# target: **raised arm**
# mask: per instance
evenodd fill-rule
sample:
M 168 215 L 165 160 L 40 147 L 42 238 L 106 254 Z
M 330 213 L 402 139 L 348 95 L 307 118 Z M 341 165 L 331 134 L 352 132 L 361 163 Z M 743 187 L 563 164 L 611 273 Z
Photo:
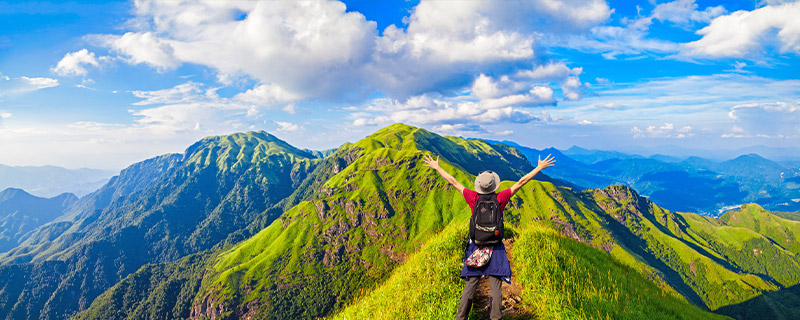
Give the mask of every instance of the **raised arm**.
M 550 155 L 548 155 L 545 160 L 542 160 L 540 156 L 538 158 L 538 163 L 536 168 L 524 176 L 518 181 L 510 188 L 512 196 L 534 177 L 542 170 L 549 167 L 553 166 L 555 162 L 554 158 Z
M 442 168 L 438 162 L 439 158 L 438 155 L 435 161 L 430 155 L 426 154 L 423 158 L 424 165 L 431 168 L 435 169 L 443 178 L 457 189 L 459 193 L 463 193 L 464 186 L 459 183 L 456 179 Z

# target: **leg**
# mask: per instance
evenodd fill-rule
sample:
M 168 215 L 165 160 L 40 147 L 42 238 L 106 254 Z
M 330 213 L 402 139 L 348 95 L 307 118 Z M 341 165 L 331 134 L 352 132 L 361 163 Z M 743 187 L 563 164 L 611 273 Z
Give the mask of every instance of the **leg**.
M 490 291 L 490 304 L 491 308 L 490 317 L 493 320 L 497 320 L 501 319 L 502 315 L 501 311 L 502 305 L 502 295 L 501 291 L 502 285 L 502 281 L 499 277 L 491 276 L 489 277 Z
M 458 310 L 456 317 L 457 320 L 465 320 L 467 317 L 471 309 L 474 295 L 478 284 L 480 279 L 480 275 L 475 277 L 468 277 L 463 291 Z

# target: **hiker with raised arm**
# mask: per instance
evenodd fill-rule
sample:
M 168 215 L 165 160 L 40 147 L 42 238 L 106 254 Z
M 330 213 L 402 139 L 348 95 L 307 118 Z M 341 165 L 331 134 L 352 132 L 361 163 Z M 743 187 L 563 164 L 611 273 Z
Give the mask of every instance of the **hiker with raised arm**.
M 466 282 L 458 308 L 456 319 L 466 319 L 472 305 L 474 295 L 479 281 L 482 276 L 488 276 L 490 283 L 490 318 L 494 320 L 501 318 L 501 294 L 502 280 L 510 284 L 511 270 L 503 241 L 503 212 L 511 197 L 542 170 L 554 165 L 555 161 L 550 154 L 543 161 L 539 156 L 537 167 L 517 181 L 511 188 L 496 192 L 500 183 L 500 179 L 497 173 L 487 170 L 479 173 L 474 182 L 474 190 L 466 188 L 440 166 L 438 155 L 435 161 L 432 156 L 426 154 L 423 158 L 424 165 L 434 169 L 463 195 L 472 212 L 469 231 L 469 243 L 465 252 L 465 260 L 461 275 Z

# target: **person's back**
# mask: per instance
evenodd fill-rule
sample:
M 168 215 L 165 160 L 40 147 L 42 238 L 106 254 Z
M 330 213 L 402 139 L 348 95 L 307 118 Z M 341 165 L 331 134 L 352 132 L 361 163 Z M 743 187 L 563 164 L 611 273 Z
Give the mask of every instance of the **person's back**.
M 511 270 L 502 239 L 503 224 L 502 219 L 503 212 L 511 197 L 540 171 L 553 165 L 555 162 L 549 154 L 544 161 L 539 157 L 537 166 L 534 170 L 524 176 L 510 188 L 496 193 L 500 183 L 500 177 L 492 171 L 483 171 L 476 176 L 473 190 L 464 187 L 451 175 L 439 166 L 438 159 L 434 160 L 430 155 L 425 155 L 423 159 L 426 166 L 434 169 L 463 195 L 472 212 L 470 223 L 470 236 L 469 243 L 465 251 L 464 264 L 461 275 L 466 282 L 455 319 L 466 319 L 471 308 L 474 295 L 480 278 L 487 275 L 490 280 L 490 291 L 491 319 L 501 319 L 501 295 L 502 279 L 510 284 Z M 486 214 L 496 214 L 494 223 L 484 216 Z M 476 219 L 482 219 L 484 223 L 478 224 Z M 493 202 L 478 205 L 482 201 Z M 476 207 L 480 208 L 482 212 L 476 212 Z M 498 208 L 491 208 L 494 204 Z M 486 255 L 490 255 L 487 262 Z M 490 236 L 494 233 L 495 237 Z

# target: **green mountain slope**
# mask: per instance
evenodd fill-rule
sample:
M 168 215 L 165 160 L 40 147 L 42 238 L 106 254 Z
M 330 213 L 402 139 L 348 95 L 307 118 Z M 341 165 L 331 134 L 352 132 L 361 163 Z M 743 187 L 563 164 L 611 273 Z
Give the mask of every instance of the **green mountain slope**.
M 691 301 L 714 310 L 724 305 L 740 302 L 757 295 L 764 290 L 776 290 L 776 286 L 772 281 L 742 270 L 725 259 L 725 255 L 738 249 L 736 244 L 728 241 L 759 236 L 746 230 L 731 230 L 714 219 L 693 214 L 678 214 L 667 211 L 638 196 L 629 187 L 613 186 L 608 188 L 590 191 L 596 203 L 618 223 L 616 233 L 620 235 L 631 235 L 639 241 L 625 241 L 628 248 L 641 247 L 639 255 L 644 261 L 660 270 L 665 275 L 665 280 Z
M 525 289 L 523 296 L 524 300 L 535 311 L 537 318 L 546 319 L 723 319 L 724 317 L 709 313 L 687 302 L 671 288 L 658 286 L 635 269 L 620 262 L 602 251 L 558 234 L 552 229 L 539 227 L 526 230 L 520 234 L 516 246 L 515 253 L 520 281 Z
M 189 147 L 183 155 L 165 155 L 131 166 L 98 191 L 82 199 L 67 215 L 36 230 L 30 238 L 0 258 L 6 265 L 0 268 L 18 268 L 32 274 L 13 279 L 1 278 L 0 285 L 14 289 L 4 293 L 3 298 L 9 302 L 0 309 L 0 315 L 20 319 L 64 319 L 73 313 L 87 308 L 94 298 L 126 276 L 148 263 L 168 262 L 224 243 L 232 233 L 245 229 L 243 237 L 247 237 L 246 227 L 258 220 L 276 219 L 277 215 L 270 216 L 268 209 L 290 195 L 320 161 L 305 151 L 299 150 L 264 132 L 250 132 L 227 136 L 206 138 Z M 38 274 L 58 274 L 43 281 Z M 19 268 L 12 264 L 27 263 Z
M 720 319 L 725 318 L 704 311 L 686 302 L 671 289 L 659 287 L 636 271 L 612 258 L 608 253 L 564 236 L 548 226 L 536 226 L 528 227 L 517 236 L 513 257 L 516 262 L 515 275 L 523 285 L 523 302 L 532 313 L 530 317 L 544 319 L 594 319 L 601 318 L 622 319 L 651 318 L 656 319 Z M 458 276 L 461 269 L 464 239 L 467 235 L 467 219 L 458 219 L 442 232 L 439 237 L 427 243 L 405 263 L 396 269 L 386 282 L 334 316 L 333 319 L 439 319 L 450 318 L 455 314 L 457 303 L 464 283 Z
M 759 271 L 768 274 L 778 274 L 774 278 L 779 281 L 783 288 L 777 291 L 767 293 L 741 303 L 720 308 L 719 312 L 735 318 L 750 319 L 795 319 L 800 317 L 800 287 L 797 273 L 792 271 L 797 269 L 791 264 L 796 264 L 798 260 L 788 261 L 772 252 L 750 247 L 742 249 L 742 254 L 755 256 L 762 260 L 769 261 L 767 267 Z M 800 253 L 800 246 L 797 242 L 800 234 L 800 221 L 790 219 L 796 216 L 795 214 L 769 211 L 755 204 L 748 204 L 737 210 L 726 213 L 720 219 L 729 225 L 753 230 L 763 235 L 772 243 L 796 255 Z
M 470 185 L 475 174 L 484 169 L 496 170 L 504 180 L 501 189 L 532 168 L 517 149 L 478 140 L 445 137 L 397 123 L 353 144 L 347 144 L 316 164 L 294 191 L 212 250 L 176 261 L 144 266 L 118 283 L 93 302 L 90 308 L 77 316 L 82 319 L 127 318 L 258 319 L 306 319 L 331 316 L 349 318 L 377 318 L 379 314 L 411 318 L 453 316 L 462 283 L 458 280 L 468 210 L 462 196 L 420 161 L 425 151 L 441 155 L 441 164 L 465 185 Z M 741 304 L 770 292 L 796 285 L 796 252 L 782 248 L 757 230 L 690 213 L 673 213 L 658 206 L 626 186 L 578 191 L 554 184 L 543 174 L 518 193 L 507 208 L 506 223 L 516 232 L 515 275 L 522 285 L 523 302 L 542 317 L 678 318 L 719 318 L 702 310 Z M 420 304 L 403 304 L 404 299 L 419 299 Z M 430 284 L 419 280 L 418 276 L 431 278 Z M 262 217 L 280 215 L 274 222 Z M 770 265 L 780 260 L 782 270 Z M 235 238 L 243 241 L 229 246 Z
M 540 185 L 530 198 L 523 193 L 511 209 L 519 208 L 518 217 L 511 213 L 509 220 L 524 229 L 525 221 L 546 220 L 561 226 L 575 238 L 598 247 L 606 247 L 621 260 L 629 263 L 645 274 L 654 274 L 651 278 L 660 279 L 696 304 L 714 310 L 722 306 L 741 302 L 767 291 L 798 282 L 795 275 L 800 274 L 794 254 L 774 246 L 761 235 L 751 230 L 729 227 L 717 220 L 692 214 L 678 214 L 667 211 L 640 197 L 631 188 L 616 186 L 576 194 L 567 189 L 561 189 Z M 239 263 L 242 253 L 229 260 L 237 263 L 229 263 L 223 258 L 222 268 L 218 265 L 217 272 L 227 272 L 244 272 L 245 277 L 228 283 L 247 283 L 250 270 L 249 262 Z M 756 257 L 737 255 L 744 248 L 769 252 L 770 260 L 761 260 Z M 315 246 L 312 242 L 301 241 L 307 249 Z M 252 247 L 264 247 L 268 240 Z M 773 265 L 773 261 L 781 261 L 787 264 Z M 438 203 L 448 202 L 446 195 Z M 397 176 L 406 177 L 410 175 L 400 172 Z M 418 206 L 418 210 L 425 212 L 427 208 Z M 226 288 L 224 279 L 219 285 Z M 413 234 L 406 238 L 413 241 Z M 298 262 L 296 269 L 304 264 Z M 358 179 L 362 186 L 365 180 Z M 287 277 L 294 277 L 290 272 Z
M 516 276 L 522 281 L 524 302 L 542 318 L 652 318 L 675 319 L 716 318 L 700 309 L 686 304 L 687 300 L 716 311 L 723 306 L 741 304 L 764 296 L 789 295 L 785 290 L 773 291 L 797 283 L 800 273 L 794 253 L 779 249 L 753 230 L 725 225 L 723 221 L 694 214 L 669 212 L 640 197 L 629 188 L 620 186 L 589 190 L 578 194 L 543 183 L 523 191 L 518 202 L 509 208 L 509 218 L 518 219 L 517 229 L 521 230 L 515 246 Z M 444 286 L 417 284 L 403 273 L 395 273 L 388 282 L 340 314 L 345 318 L 370 318 L 370 311 L 396 308 L 403 310 L 390 315 L 405 318 L 425 317 L 436 314 L 452 314 L 459 293 L 451 294 L 452 304 L 433 303 L 411 310 L 397 297 L 420 290 L 435 296 L 452 284 L 454 280 L 445 276 L 437 277 Z M 411 273 L 429 269 L 444 270 L 438 267 L 418 267 Z M 555 235 L 555 229 L 573 238 L 569 239 Z M 736 254 L 753 250 L 759 250 L 757 255 Z M 447 260 L 437 256 L 433 261 Z M 740 315 L 720 310 L 723 314 Z M 761 304 L 762 308 L 770 309 L 769 305 Z
M 437 179 L 419 164 L 418 145 L 427 145 L 438 150 L 443 157 L 451 157 L 459 168 L 468 167 L 476 171 L 486 167 L 497 168 L 501 175 L 517 178 L 533 168 L 513 149 L 506 146 L 493 146 L 483 142 L 441 137 L 420 129 L 396 124 L 352 145 L 345 145 L 318 166 L 331 169 L 327 174 L 314 172 L 305 183 L 315 191 L 310 195 L 294 195 L 290 197 L 305 199 L 260 233 L 229 250 L 220 253 L 207 275 L 192 312 L 196 317 L 217 313 L 238 316 L 251 313 L 279 318 L 325 314 L 347 301 L 348 290 L 368 288 L 384 277 L 395 265 L 427 239 L 434 237 L 455 212 L 463 212 L 466 206 Z M 418 220 L 418 212 L 445 212 Z M 465 175 L 461 169 L 450 168 L 460 176 Z M 456 204 L 462 210 L 448 210 Z M 394 174 L 398 169 L 405 174 Z M 441 201 L 442 196 L 452 200 Z M 420 211 L 421 206 L 431 207 Z M 257 310 L 247 309 L 257 305 Z
M 772 212 L 754 204 L 743 205 L 739 210 L 731 211 L 720 217 L 720 220 L 731 226 L 747 228 L 759 233 L 767 237 L 775 243 L 786 249 L 800 255 L 800 221 L 788 219 L 783 217 L 784 213 Z
M 502 176 L 516 178 L 532 168 L 514 149 L 479 141 L 439 136 L 423 130 L 398 124 L 385 128 L 347 148 L 358 150 L 359 157 L 328 180 L 319 191 L 325 195 L 313 201 L 302 202 L 284 214 L 279 222 L 274 223 L 252 238 L 221 254 L 214 265 L 213 271 L 205 281 L 200 306 L 193 311 L 193 316 L 198 317 L 222 310 L 221 314 L 239 317 L 252 316 L 269 319 L 302 318 L 323 316 L 342 306 L 360 290 L 375 285 L 420 245 L 437 234 L 458 213 L 464 213 L 466 206 L 452 190 L 420 163 L 420 148 L 430 149 L 457 167 L 447 166 L 463 180 L 469 179 L 463 171 L 477 172 L 485 168 L 493 168 Z M 256 310 L 247 307 L 258 304 Z
M 96 298 L 91 308 L 76 315 L 73 319 L 187 319 L 190 314 L 192 302 L 199 288 L 211 251 L 206 251 L 191 255 L 170 263 L 153 264 L 143 266 L 136 272 L 130 275 Z

